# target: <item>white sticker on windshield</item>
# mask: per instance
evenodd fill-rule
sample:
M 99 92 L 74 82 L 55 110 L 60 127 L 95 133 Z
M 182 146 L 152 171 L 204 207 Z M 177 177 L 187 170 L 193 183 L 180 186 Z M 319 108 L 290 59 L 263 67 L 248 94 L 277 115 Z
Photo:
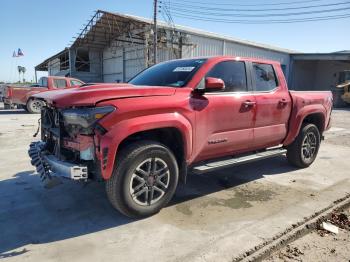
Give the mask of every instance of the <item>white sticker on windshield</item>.
M 177 67 L 172 71 L 175 72 L 190 72 L 196 67 Z

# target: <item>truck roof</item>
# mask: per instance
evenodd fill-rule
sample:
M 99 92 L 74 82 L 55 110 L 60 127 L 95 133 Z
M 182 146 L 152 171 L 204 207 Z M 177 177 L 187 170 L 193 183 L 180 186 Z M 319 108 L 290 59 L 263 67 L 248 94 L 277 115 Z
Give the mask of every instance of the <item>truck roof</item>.
M 226 55 L 228 56 L 204 56 L 187 58 L 175 59 L 162 62 L 160 63 L 164 63 L 170 61 L 179 60 L 183 60 L 202 59 L 208 59 L 206 60 L 213 62 L 228 59 L 233 59 L 239 61 L 249 61 L 258 63 L 277 64 L 279 65 L 280 63 L 279 61 L 266 59 L 258 58 L 245 57 L 237 56 L 232 56 Z

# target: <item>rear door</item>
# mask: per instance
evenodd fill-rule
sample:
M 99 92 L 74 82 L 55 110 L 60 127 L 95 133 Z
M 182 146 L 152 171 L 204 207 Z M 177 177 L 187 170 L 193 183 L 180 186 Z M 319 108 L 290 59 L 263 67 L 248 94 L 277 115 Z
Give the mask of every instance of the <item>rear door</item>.
M 197 109 L 196 116 L 195 147 L 198 151 L 195 161 L 228 155 L 236 152 L 249 150 L 253 144 L 253 133 L 255 110 L 255 99 L 251 90 L 251 86 L 246 68 L 246 62 L 231 60 L 220 62 L 215 65 L 208 73 L 206 77 L 221 78 L 225 83 L 225 90 L 222 91 L 208 92 L 197 98 L 192 98 L 197 105 L 201 105 Z
M 252 81 L 256 103 L 256 116 L 254 130 L 254 145 L 261 148 L 273 146 L 280 144 L 286 136 L 288 131 L 288 122 L 291 110 L 292 101 L 281 69 L 277 65 L 260 63 L 256 63 L 252 62 L 250 67 L 252 72 Z

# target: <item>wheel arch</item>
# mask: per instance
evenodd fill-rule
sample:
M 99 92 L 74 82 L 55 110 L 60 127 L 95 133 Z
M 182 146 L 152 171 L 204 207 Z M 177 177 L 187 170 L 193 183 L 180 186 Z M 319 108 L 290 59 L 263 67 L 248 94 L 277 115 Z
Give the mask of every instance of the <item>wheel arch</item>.
M 23 104 L 27 105 L 29 101 L 30 100 L 37 99 L 32 95 L 38 94 L 36 93 L 41 93 L 38 91 L 31 91 L 27 93 L 24 98 L 22 102 L 23 102 Z
M 117 164 L 116 160 L 119 152 L 131 142 L 142 139 L 153 140 L 161 143 L 167 146 L 174 153 L 180 169 L 185 166 L 192 152 L 192 125 L 185 117 L 175 113 L 173 114 L 163 114 L 155 116 L 146 116 L 125 120 L 112 127 L 104 136 L 100 137 L 100 146 L 101 174 L 104 179 L 109 179 L 112 174 L 113 170 Z
M 286 138 L 283 143 L 284 146 L 290 145 L 292 143 L 299 133 L 303 124 L 304 123 L 308 123 L 315 124 L 319 130 L 320 134 L 322 135 L 322 134 L 326 128 L 325 123 L 326 125 L 326 112 L 325 108 L 321 105 L 309 105 L 311 106 L 306 106 L 301 109 L 296 115 L 291 117 L 292 119 L 289 124 L 289 132 Z
M 168 147 L 174 154 L 179 165 L 185 160 L 185 156 L 184 139 L 182 134 L 180 130 L 174 127 L 164 127 L 160 128 L 153 129 L 140 131 L 132 134 L 127 137 L 120 143 L 118 147 L 118 151 L 122 150 L 131 143 L 141 140 L 149 140 L 158 142 Z
M 325 115 L 319 112 L 317 113 L 313 113 L 308 115 L 303 119 L 302 124 L 307 123 L 313 124 L 316 125 L 321 135 L 325 129 Z

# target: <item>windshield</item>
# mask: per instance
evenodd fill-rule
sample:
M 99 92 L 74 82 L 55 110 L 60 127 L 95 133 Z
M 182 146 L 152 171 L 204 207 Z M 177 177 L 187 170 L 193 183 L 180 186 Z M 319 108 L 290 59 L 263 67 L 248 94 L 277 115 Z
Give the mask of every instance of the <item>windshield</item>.
M 206 59 L 190 59 L 188 60 L 175 60 L 161 63 L 153 66 L 143 71 L 128 82 L 131 84 L 136 85 L 161 86 L 181 87 L 185 86 L 197 70 L 202 66 Z

